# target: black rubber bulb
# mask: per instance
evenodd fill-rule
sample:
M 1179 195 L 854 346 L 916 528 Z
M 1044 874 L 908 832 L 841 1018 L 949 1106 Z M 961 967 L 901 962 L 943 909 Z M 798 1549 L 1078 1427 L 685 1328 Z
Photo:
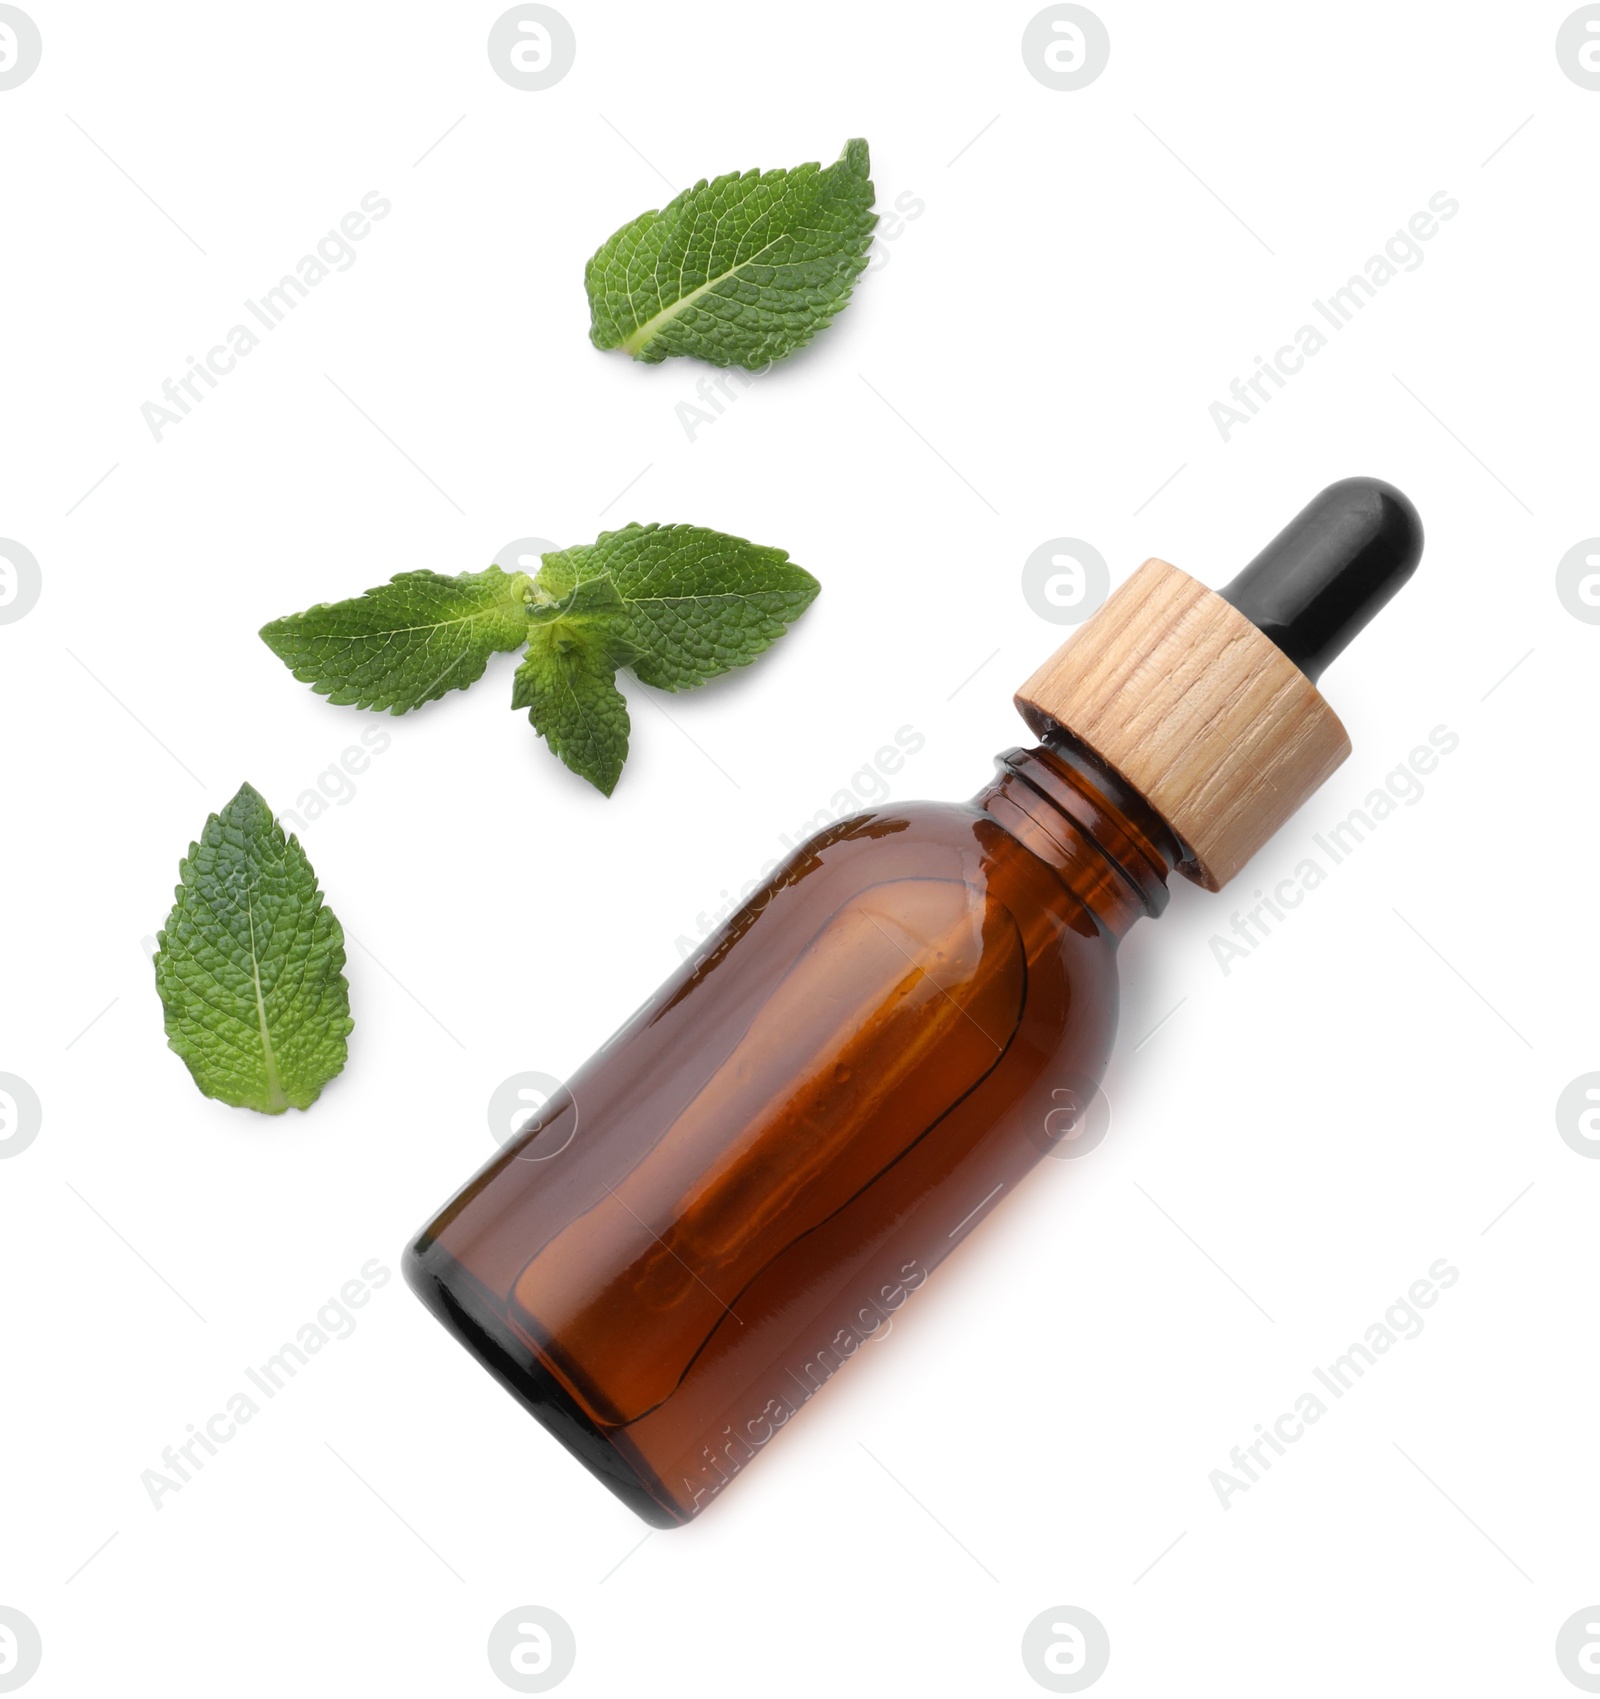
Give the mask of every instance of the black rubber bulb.
M 1424 547 L 1420 517 L 1410 500 L 1393 486 L 1373 478 L 1349 478 L 1326 487 L 1219 594 L 1269 637 L 1314 682 L 1414 572 Z

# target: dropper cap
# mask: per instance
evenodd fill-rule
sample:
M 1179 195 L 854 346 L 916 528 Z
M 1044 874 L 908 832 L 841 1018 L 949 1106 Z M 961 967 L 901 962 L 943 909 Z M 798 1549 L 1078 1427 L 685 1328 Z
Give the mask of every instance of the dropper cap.
M 1066 731 L 1115 771 L 1164 819 L 1186 850 L 1180 870 L 1210 890 L 1220 889 L 1349 756 L 1349 737 L 1313 682 L 1414 571 L 1422 550 L 1422 527 L 1413 505 L 1396 489 L 1376 479 L 1347 479 L 1324 490 L 1219 594 L 1162 560 L 1150 559 L 1021 687 L 1016 705 L 1038 736 Z
M 1413 574 L 1421 556 L 1424 538 L 1420 517 L 1410 500 L 1390 484 L 1373 478 L 1348 478 L 1325 488 L 1219 594 L 1272 640 L 1313 682 Z

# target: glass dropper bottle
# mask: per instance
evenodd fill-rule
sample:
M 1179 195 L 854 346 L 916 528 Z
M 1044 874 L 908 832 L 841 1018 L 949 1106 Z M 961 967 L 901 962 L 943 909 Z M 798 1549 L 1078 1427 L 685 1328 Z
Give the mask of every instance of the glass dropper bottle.
M 1349 754 L 1345 730 L 1315 685 L 1323 669 L 1413 572 L 1423 547 L 1420 520 L 1407 498 L 1377 479 L 1347 479 L 1323 492 L 1220 593 L 1150 559 L 1021 687 L 1016 703 L 1039 743 L 998 756 L 996 776 L 968 803 L 889 804 L 838 822 L 807 841 L 425 1227 L 403 1257 L 407 1281 L 446 1327 L 576 1456 L 652 1525 L 677 1526 L 702 1512 L 931 1274 L 975 1210 L 993 1214 L 1039 1160 L 1075 1131 L 1105 1067 L 1117 1022 L 1116 946 L 1138 918 L 1162 912 L 1172 872 L 1219 890 Z

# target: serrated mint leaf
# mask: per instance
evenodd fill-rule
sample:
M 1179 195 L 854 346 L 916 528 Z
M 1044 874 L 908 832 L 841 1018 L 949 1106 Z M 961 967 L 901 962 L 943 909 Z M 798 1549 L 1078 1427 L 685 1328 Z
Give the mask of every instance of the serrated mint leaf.
M 613 791 L 626 758 L 630 725 L 626 704 L 614 681 L 618 666 L 633 664 L 639 651 L 630 634 L 631 621 L 626 607 L 611 580 L 602 574 L 571 585 L 557 602 L 544 603 L 532 609 L 527 651 L 514 679 L 513 708 L 528 709 L 530 721 L 556 755 L 571 769 L 609 796 Z
M 323 899 L 312 868 L 295 838 L 285 836 L 262 797 L 246 782 L 219 815 L 212 815 L 181 866 L 175 904 L 158 939 L 155 971 L 169 1045 L 183 1059 L 203 1095 L 272 1115 L 291 1106 L 305 1110 L 345 1064 L 350 1020 L 343 931 Z
M 693 355 L 717 365 L 758 369 L 804 345 L 844 307 L 863 268 L 875 221 L 867 142 L 855 138 L 832 167 L 809 163 L 790 170 L 736 173 L 695 184 L 659 211 L 648 211 L 615 232 L 589 260 L 584 277 L 592 315 L 591 339 L 599 349 L 619 348 L 651 364 L 676 355 Z
M 495 568 L 450 579 L 430 572 L 407 573 L 353 601 L 320 606 L 270 624 L 260 634 L 300 677 L 337 703 L 404 711 L 481 677 L 491 653 L 528 645 L 515 677 L 513 701 L 569 767 L 611 795 L 626 758 L 630 720 L 614 674 L 626 666 L 646 685 L 679 692 L 755 659 L 812 603 L 820 586 L 783 551 L 691 525 L 631 525 L 582 546 L 546 553 L 536 578 Z
M 317 606 L 263 626 L 260 636 L 299 678 L 335 703 L 404 713 L 480 678 L 492 653 L 517 649 L 527 636 L 528 575 L 490 566 L 486 571 L 449 577 L 429 571 L 406 572 L 352 600 Z
M 627 525 L 589 544 L 545 555 L 534 594 L 563 597 L 575 586 L 602 576 L 610 581 L 629 615 L 628 631 L 639 652 L 627 665 L 644 684 L 678 692 L 756 659 L 811 604 L 821 588 L 815 578 L 789 560 L 786 552 L 693 525 Z

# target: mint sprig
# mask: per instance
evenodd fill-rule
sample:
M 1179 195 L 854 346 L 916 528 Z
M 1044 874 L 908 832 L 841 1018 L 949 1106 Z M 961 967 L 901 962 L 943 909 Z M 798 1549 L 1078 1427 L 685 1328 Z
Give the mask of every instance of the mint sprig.
M 617 230 L 591 258 L 585 270 L 593 344 L 602 349 L 621 348 L 640 361 L 654 363 L 678 355 L 696 356 L 719 366 L 762 367 L 806 344 L 843 309 L 863 268 L 875 223 L 868 145 L 853 138 L 837 162 L 825 169 L 812 162 L 789 170 L 751 171 L 702 180 L 661 209 L 648 211 Z
M 526 647 L 514 681 L 513 700 L 564 764 L 610 796 L 626 760 L 630 722 L 615 674 L 625 667 L 646 685 L 678 692 L 757 659 L 810 606 L 821 586 L 781 550 L 691 525 L 631 525 L 584 545 L 545 554 L 537 577 L 497 569 L 451 578 L 413 571 L 347 602 L 324 604 L 270 623 L 260 635 L 300 679 L 338 703 L 405 712 L 482 676 L 490 653 Z
M 247 782 L 219 814 L 212 815 L 181 865 L 175 904 L 159 937 L 154 969 L 169 1045 L 183 1059 L 202 1093 L 231 1105 L 276 1115 L 291 1106 L 305 1110 L 345 1064 L 350 1020 L 343 931 L 324 901 L 313 870 L 295 837 L 286 837 L 263 798 Z

